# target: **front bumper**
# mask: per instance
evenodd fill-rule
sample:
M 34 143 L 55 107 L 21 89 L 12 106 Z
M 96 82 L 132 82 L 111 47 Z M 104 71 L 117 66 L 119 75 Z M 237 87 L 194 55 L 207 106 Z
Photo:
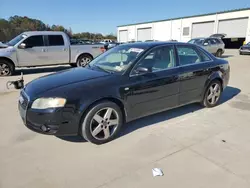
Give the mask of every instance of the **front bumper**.
M 26 127 L 33 131 L 43 134 L 61 136 L 76 135 L 78 134 L 79 126 L 79 118 L 77 118 L 75 114 L 72 110 L 70 111 L 66 108 L 39 110 L 32 109 L 30 108 L 30 104 L 28 101 L 27 105 L 23 105 L 19 100 L 18 105 L 19 113 Z
M 250 54 L 250 48 L 249 50 L 247 49 L 248 50 L 244 49 L 239 49 L 239 52 L 242 54 Z

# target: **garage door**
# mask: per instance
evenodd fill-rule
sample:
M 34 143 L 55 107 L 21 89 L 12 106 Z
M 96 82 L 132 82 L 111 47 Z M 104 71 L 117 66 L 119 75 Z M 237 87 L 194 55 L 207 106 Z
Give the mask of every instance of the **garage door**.
M 208 37 L 214 33 L 214 22 L 205 22 L 201 23 L 193 23 L 192 26 L 192 38 L 203 37 Z
M 137 41 L 142 41 L 151 40 L 151 34 L 152 28 L 141 28 L 137 30 Z
M 119 42 L 127 42 L 128 40 L 128 31 L 126 30 L 122 30 L 120 31 L 119 32 Z
M 247 33 L 248 19 L 249 18 L 237 18 L 239 19 L 224 20 L 220 20 L 219 22 L 218 29 L 218 33 L 224 33 L 226 34 L 226 38 L 245 38 Z

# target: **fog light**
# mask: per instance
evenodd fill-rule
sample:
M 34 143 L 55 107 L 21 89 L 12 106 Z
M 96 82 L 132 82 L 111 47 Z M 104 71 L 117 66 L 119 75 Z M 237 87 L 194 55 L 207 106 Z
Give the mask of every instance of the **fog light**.
M 43 125 L 42 124 L 41 129 L 43 132 L 48 132 L 49 130 L 49 128 L 47 126 Z

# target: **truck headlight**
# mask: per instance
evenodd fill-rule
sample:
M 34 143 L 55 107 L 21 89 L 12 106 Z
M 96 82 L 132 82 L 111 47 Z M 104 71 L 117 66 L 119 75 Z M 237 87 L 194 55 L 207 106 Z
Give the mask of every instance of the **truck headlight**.
M 53 108 L 64 107 L 65 103 L 66 103 L 66 99 L 62 98 L 39 98 L 35 100 L 32 104 L 31 108 L 34 109 L 44 109 Z

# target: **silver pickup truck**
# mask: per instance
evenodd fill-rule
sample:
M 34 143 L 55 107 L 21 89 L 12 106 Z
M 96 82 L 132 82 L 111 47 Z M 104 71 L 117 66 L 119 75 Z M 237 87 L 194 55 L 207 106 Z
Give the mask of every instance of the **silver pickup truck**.
M 74 67 L 79 66 L 86 66 L 91 60 L 105 51 L 104 44 L 74 45 L 70 46 L 70 40 L 68 36 L 64 32 L 46 31 L 33 31 L 31 32 L 24 32 L 5 44 L 1 43 L 0 46 L 0 76 L 8 76 L 13 74 L 16 67 L 29 67 L 44 66 L 64 64 L 69 64 Z

